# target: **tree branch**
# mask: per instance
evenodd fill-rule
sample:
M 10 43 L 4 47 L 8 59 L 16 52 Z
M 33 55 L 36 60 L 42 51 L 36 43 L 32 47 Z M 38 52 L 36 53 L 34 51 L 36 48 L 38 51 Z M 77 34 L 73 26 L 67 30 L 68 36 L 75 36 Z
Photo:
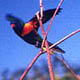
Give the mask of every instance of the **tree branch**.
M 45 44 L 48 57 L 48 65 L 50 76 L 51 80 L 54 80 L 54 76 L 52 67 L 50 54 L 49 50 L 49 46 L 47 40 L 45 40 Z M 43 26 L 40 16 L 39 18 L 39 14 L 36 14 L 39 21 L 42 33 L 43 37 L 45 37 L 46 33 L 45 34 Z M 43 47 L 42 46 L 42 48 L 43 48 Z
M 38 53 L 29 65 L 20 78 L 20 80 L 23 80 L 27 73 L 28 73 L 32 66 L 41 54 L 41 49 Z
M 40 0 L 40 7 L 41 15 L 41 19 L 43 16 L 43 5 L 42 0 Z
M 80 32 L 80 29 L 77 29 L 77 30 L 71 33 L 60 40 L 48 48 L 50 49 L 55 46 L 61 43 L 65 40 L 79 32 Z
M 80 80 L 79 78 L 73 70 L 69 67 L 65 61 L 65 60 L 62 59 L 58 56 L 54 56 L 60 61 L 64 64 L 64 65 L 69 71 L 69 73 L 70 71 L 72 75 L 78 80 Z
M 45 40 L 51 27 L 51 25 L 59 9 L 63 1 L 64 0 L 61 0 L 56 9 L 55 13 L 53 15 L 53 17 L 52 17 L 47 30 L 46 33 L 46 34 L 43 40 L 42 45 L 44 45 Z M 42 11 L 41 10 L 41 12 L 42 12 Z
M 47 52 L 48 60 L 48 65 L 50 76 L 51 80 L 54 80 L 54 76 L 52 67 L 50 54 L 49 49 L 49 47 L 47 39 L 46 39 L 42 42 L 44 42 L 41 47 L 42 50 L 43 47 L 45 42 L 45 44 Z M 43 13 L 43 9 L 42 0 L 40 0 L 40 7 L 41 13 L 41 17 L 39 17 L 39 14 L 36 14 L 39 21 L 39 22 L 41 29 L 42 34 L 45 39 L 45 37 L 46 34 L 43 27 L 42 21 L 41 21 L 44 14 Z M 42 5 L 42 6 L 41 7 L 41 5 Z

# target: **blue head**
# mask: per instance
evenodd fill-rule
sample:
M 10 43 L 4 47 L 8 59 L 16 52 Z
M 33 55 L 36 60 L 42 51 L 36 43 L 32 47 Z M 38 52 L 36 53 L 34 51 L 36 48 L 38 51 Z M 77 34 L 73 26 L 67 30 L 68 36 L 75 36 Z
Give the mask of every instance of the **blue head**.
M 15 32 L 19 35 L 20 35 L 23 29 L 24 23 L 22 20 L 10 14 L 7 14 L 6 17 L 9 22 L 10 20 L 11 26 Z

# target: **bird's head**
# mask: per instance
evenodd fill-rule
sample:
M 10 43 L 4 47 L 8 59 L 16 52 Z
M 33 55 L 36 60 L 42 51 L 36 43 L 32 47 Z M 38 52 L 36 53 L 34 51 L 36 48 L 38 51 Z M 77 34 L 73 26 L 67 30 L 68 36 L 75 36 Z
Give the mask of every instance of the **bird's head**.
M 6 17 L 9 22 L 10 20 L 11 26 L 15 32 L 19 35 L 20 35 L 23 29 L 24 23 L 22 20 L 10 14 L 7 14 Z

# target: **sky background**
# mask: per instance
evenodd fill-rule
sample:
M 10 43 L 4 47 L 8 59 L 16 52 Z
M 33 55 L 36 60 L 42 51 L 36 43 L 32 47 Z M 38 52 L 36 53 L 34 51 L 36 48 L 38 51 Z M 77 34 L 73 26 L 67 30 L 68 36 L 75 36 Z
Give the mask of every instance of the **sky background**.
M 33 46 L 25 42 L 19 37 L 15 34 L 11 27 L 9 23 L 6 19 L 5 17 L 7 13 L 10 13 L 20 18 L 26 22 L 27 22 L 34 16 L 36 12 L 40 10 L 39 1 L 40 0 L 0 0 L 0 75 L 2 71 L 7 68 L 8 69 L 10 69 L 12 71 L 16 69 L 22 68 L 26 68 L 32 60 L 36 55 L 39 50 Z M 63 4 L 62 4 L 61 8 L 63 8 L 63 9 L 60 14 L 56 16 L 53 23 L 48 35 L 48 40 L 53 43 L 54 43 L 70 33 L 80 28 L 80 0 L 64 0 Z M 80 64 L 80 33 L 77 33 L 77 34 L 68 39 L 58 46 L 65 50 L 66 53 L 63 55 L 65 59 L 70 66 L 75 66 Z M 44 10 L 49 9 L 56 8 L 60 0 L 43 0 L 43 2 Z M 42 61 L 42 59 L 46 59 L 46 53 L 39 58 L 35 64 L 40 64 Z M 49 22 L 44 25 L 44 26 L 46 30 L 49 23 Z M 41 32 L 39 28 L 39 32 L 41 35 Z

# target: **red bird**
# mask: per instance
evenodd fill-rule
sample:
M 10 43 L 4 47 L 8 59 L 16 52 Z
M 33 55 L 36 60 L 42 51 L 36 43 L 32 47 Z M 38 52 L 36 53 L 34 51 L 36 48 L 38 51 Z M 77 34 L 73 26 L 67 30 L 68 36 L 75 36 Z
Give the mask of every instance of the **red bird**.
M 40 25 L 39 26 L 39 22 L 36 15 L 32 18 L 29 22 L 25 23 L 20 19 L 16 17 L 12 16 L 14 15 L 9 14 L 5 17 L 7 17 L 7 20 L 9 20 L 13 29 L 16 33 L 18 35 L 25 41 L 29 43 L 30 44 L 34 45 L 39 48 L 40 48 L 43 40 L 39 34 L 37 33 L 39 32 L 37 32 Z M 48 9 L 50 10 L 43 11 L 44 17 L 43 15 L 42 22 L 43 24 L 47 22 L 53 15 L 56 9 Z M 57 51 L 63 53 L 64 53 L 64 50 L 60 49 L 58 46 L 54 46 L 51 50 L 51 52 L 55 53 L 53 52 Z M 53 44 L 49 42 L 48 41 L 49 45 L 50 46 Z M 60 12 L 61 8 L 60 8 L 57 14 Z M 46 50 L 45 45 L 43 49 L 45 50 L 45 48 Z M 40 13 L 39 14 L 40 16 Z

